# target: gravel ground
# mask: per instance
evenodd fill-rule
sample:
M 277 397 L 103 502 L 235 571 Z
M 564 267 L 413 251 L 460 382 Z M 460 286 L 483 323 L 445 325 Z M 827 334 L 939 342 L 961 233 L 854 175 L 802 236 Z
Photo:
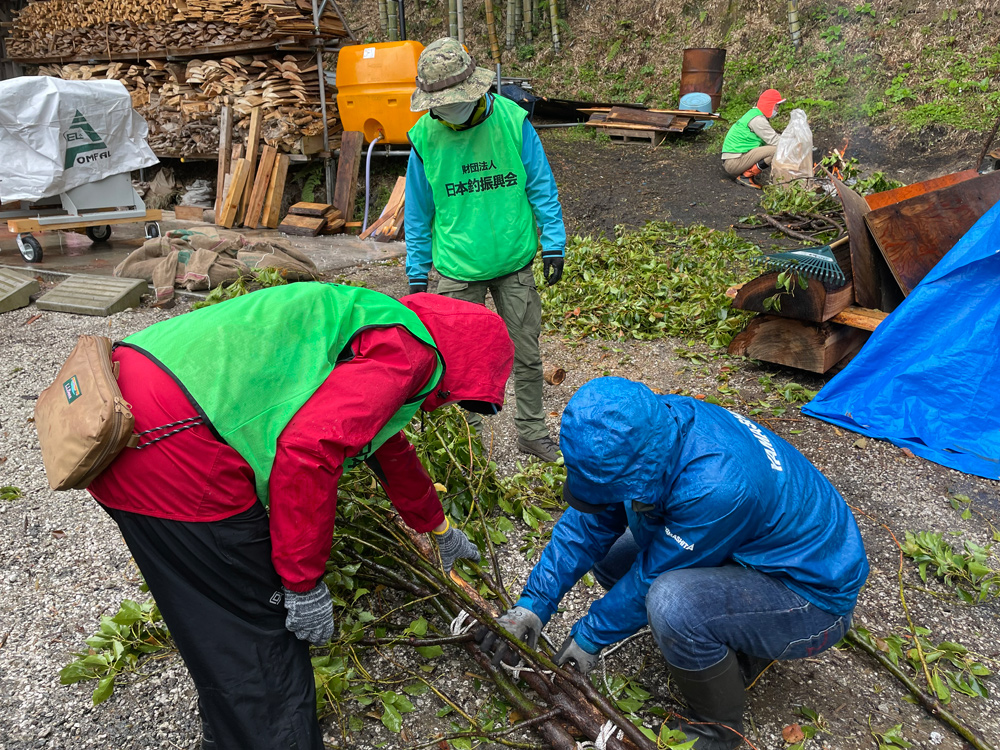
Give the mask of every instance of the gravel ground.
M 146 599 L 138 587 L 138 573 L 113 523 L 85 492 L 49 492 L 32 423 L 33 396 L 49 384 L 80 333 L 99 333 L 117 339 L 188 308 L 183 304 L 170 311 L 143 308 L 103 319 L 38 312 L 33 306 L 0 316 L 0 484 L 21 487 L 24 497 L 0 505 L 0 749 L 23 750 L 30 748 L 198 748 L 200 739 L 194 687 L 180 659 L 173 654 L 147 663 L 144 675 L 127 678 L 108 702 L 91 707 L 92 682 L 61 687 L 57 672 L 95 629 L 102 614 L 115 612 L 123 598 Z M 899 555 L 883 523 L 901 539 L 906 530 L 936 530 L 987 545 L 1000 518 L 1000 484 L 954 472 L 908 455 L 889 444 L 871 440 L 858 445 L 856 435 L 801 416 L 794 407 L 765 423 L 795 445 L 828 475 L 856 511 L 873 569 L 856 614 L 857 621 L 882 634 L 906 627 L 897 580 Z M 749 694 L 748 736 L 757 748 L 783 748 L 781 728 L 800 719 L 795 711 L 804 706 L 823 715 L 826 730 L 808 745 L 835 749 L 877 748 L 870 729 L 882 732 L 899 723 L 914 748 L 966 748 L 956 734 L 904 699 L 902 687 L 861 653 L 830 651 L 818 658 L 774 665 Z M 593 377 L 612 373 L 643 381 L 662 392 L 714 394 L 722 380 L 739 394 L 734 408 L 746 414 L 759 400 L 779 400 L 759 380 L 794 381 L 816 389 L 822 380 L 726 358 L 667 339 L 649 343 L 567 342 L 551 337 L 543 338 L 543 359 L 568 370 L 562 386 L 545 386 L 545 406 L 555 435 L 559 415 L 574 390 Z M 994 671 L 1000 670 L 1000 610 L 996 601 L 975 608 L 959 605 L 935 582 L 922 586 L 909 561 L 904 561 L 906 599 L 913 622 L 933 629 L 932 640 L 958 640 Z M 404 716 L 404 735 L 392 735 L 376 720 L 365 718 L 364 729 L 342 743 L 334 725 L 326 726 L 330 747 L 407 747 L 449 730 L 448 720 L 435 717 L 441 702 L 426 694 L 414 700 L 417 710 Z M 663 666 L 648 636 L 642 636 L 609 658 L 606 669 L 637 678 L 668 708 L 674 705 Z M 433 677 L 438 688 L 471 711 L 480 708 L 492 695 L 475 681 L 475 665 L 456 647 L 439 659 Z M 950 708 L 996 746 L 1000 743 L 1000 682 L 992 676 L 988 701 L 956 697 Z M 581 585 L 571 592 L 547 631 L 557 644 L 598 592 Z M 492 419 L 499 470 L 512 473 L 520 457 L 515 452 L 511 409 Z M 363 268 L 347 275 L 395 296 L 406 292 L 399 264 Z M 516 593 L 530 569 L 514 538 L 502 561 L 506 581 Z M 973 515 L 965 521 L 947 500 L 953 492 L 971 496 Z M 388 661 L 366 665 L 374 671 L 393 669 Z M 409 655 L 396 653 L 391 657 L 408 663 Z

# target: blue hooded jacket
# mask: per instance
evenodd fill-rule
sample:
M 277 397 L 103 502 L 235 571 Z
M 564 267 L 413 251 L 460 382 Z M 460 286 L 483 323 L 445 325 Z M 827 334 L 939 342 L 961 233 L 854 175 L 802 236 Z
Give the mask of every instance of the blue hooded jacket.
M 562 418 L 560 443 L 567 468 L 567 490 L 582 501 L 608 507 L 600 514 L 586 514 L 569 507 L 562 515 L 517 604 L 534 612 L 545 623 L 551 618 L 564 594 L 596 563 L 606 555 L 617 538 L 629 527 L 641 549 L 633 567 L 572 627 L 581 647 L 598 649 L 630 636 L 647 623 L 645 598 L 651 584 L 667 570 L 694 567 L 717 567 L 732 561 L 775 577 L 817 607 L 838 616 L 851 613 L 869 569 L 860 532 L 845 502 L 828 480 L 790 444 L 748 419 L 720 407 L 680 396 L 658 396 L 643 384 L 607 376 L 587 383 L 571 398 Z

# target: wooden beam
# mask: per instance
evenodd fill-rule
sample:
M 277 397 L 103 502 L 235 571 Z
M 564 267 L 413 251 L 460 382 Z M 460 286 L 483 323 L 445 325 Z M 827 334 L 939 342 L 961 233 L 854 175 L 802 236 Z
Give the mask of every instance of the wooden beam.
M 657 113 L 644 110 L 621 107 L 613 107 L 609 112 L 606 119 L 607 122 L 613 122 L 638 124 L 665 131 L 673 123 L 675 116 L 671 114 Z
M 285 216 L 278 228 L 279 230 L 288 234 L 297 235 L 316 236 L 325 226 L 327 222 L 326 218 L 322 217 L 301 216 L 299 215 L 290 214 Z
M 361 164 L 361 158 L 364 136 L 361 131 L 345 131 L 342 135 L 340 156 L 339 160 L 333 204 L 341 213 L 345 221 L 350 221 L 353 217 L 358 185 L 358 177 Z
M 226 228 L 233 228 L 235 221 L 240 199 L 243 194 L 249 171 L 249 162 L 245 159 L 239 159 L 235 164 L 233 173 L 223 206 L 222 213 L 216 220 L 217 224 Z
M 833 322 L 867 331 L 874 331 L 877 327 L 889 314 L 882 311 L 859 307 L 851 306 L 840 312 L 831 319 Z
M 243 227 L 256 228 L 260 220 L 268 186 L 271 178 L 277 153 L 276 149 L 266 144 L 262 150 L 259 167 L 257 171 L 243 223 Z
M 248 162 L 248 173 L 244 193 L 240 198 L 239 207 L 236 218 L 236 223 L 242 223 L 243 217 L 246 212 L 255 179 L 257 161 L 259 153 L 258 149 L 263 123 L 261 106 L 257 105 L 251 110 L 251 114 L 248 134 L 245 146 L 245 158 Z
M 734 294 L 733 308 L 816 322 L 821 322 L 832 319 L 835 315 L 853 303 L 853 284 L 849 282 L 841 287 L 831 287 L 815 279 L 809 279 L 806 290 L 796 286 L 793 294 L 785 293 L 777 287 L 778 272 L 765 274 L 742 285 Z M 780 294 L 780 310 L 767 310 L 764 306 L 764 300 Z
M 870 335 L 867 331 L 830 322 L 814 323 L 767 315 L 757 315 L 745 329 L 731 341 L 728 352 L 734 356 L 742 356 L 822 374 L 838 363 L 851 350 Z
M 398 177 L 390 197 L 379 218 L 374 222 L 360 235 L 360 239 L 367 239 L 377 230 L 385 226 L 393 223 L 402 208 L 405 197 L 405 177 Z
M 306 202 L 299 202 L 289 207 L 289 213 L 298 215 L 320 217 L 325 216 L 335 209 L 331 204 L 325 204 Z
M 273 229 L 278 227 L 281 207 L 290 159 L 287 154 L 279 154 L 275 161 L 264 204 L 261 222 L 264 226 Z
M 233 110 L 231 104 L 227 103 L 222 106 L 219 121 L 219 130 L 220 134 L 217 175 L 215 210 L 216 216 L 220 215 L 225 197 L 225 191 L 226 177 L 230 170 L 232 151 L 232 128 Z

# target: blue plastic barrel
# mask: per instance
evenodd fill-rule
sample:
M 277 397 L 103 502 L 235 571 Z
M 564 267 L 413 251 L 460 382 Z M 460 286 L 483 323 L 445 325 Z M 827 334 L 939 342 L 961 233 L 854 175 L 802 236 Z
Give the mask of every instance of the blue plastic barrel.
M 711 104 L 711 97 L 708 93 L 692 92 L 683 95 L 680 99 L 679 104 L 679 109 L 684 110 L 690 110 L 711 113 L 712 109 Z M 702 123 L 692 123 L 689 129 L 699 129 L 706 130 L 711 127 L 714 123 L 713 121 L 706 121 Z

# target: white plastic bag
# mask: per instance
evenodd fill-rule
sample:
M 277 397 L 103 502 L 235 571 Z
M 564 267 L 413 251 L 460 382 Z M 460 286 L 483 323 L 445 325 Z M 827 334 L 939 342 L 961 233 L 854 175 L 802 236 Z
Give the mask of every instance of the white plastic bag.
M 147 124 L 133 109 L 130 95 L 121 81 L 103 80 L 71 81 L 44 76 L 23 76 L 0 82 L 0 199 L 4 202 L 19 200 L 35 201 L 114 175 L 150 166 L 158 161 L 146 142 Z
M 782 133 L 778 141 L 776 153 L 772 162 L 772 182 L 777 183 L 787 182 L 798 178 L 807 179 L 812 177 L 814 170 L 812 154 L 813 150 L 812 135 L 805 112 L 801 109 L 795 109 L 791 112 L 789 124 Z

